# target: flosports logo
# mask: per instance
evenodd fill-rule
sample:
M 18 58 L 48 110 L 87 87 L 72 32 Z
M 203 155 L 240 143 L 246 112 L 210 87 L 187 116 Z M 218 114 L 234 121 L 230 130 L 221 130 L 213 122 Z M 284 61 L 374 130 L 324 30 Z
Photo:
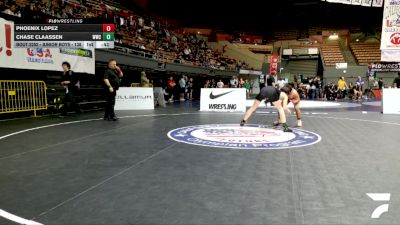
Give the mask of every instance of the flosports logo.
M 273 129 L 264 125 L 248 125 L 241 127 L 237 124 L 214 124 L 210 125 L 202 125 L 179 128 L 172 130 L 168 133 L 168 137 L 176 141 L 190 144 L 211 147 L 245 149 L 281 149 L 306 146 L 318 143 L 321 139 L 320 135 L 307 131 L 298 129 L 294 129 L 292 133 L 283 131 L 278 129 Z
M 209 99 L 215 99 L 223 96 L 232 92 L 233 91 L 228 91 L 230 92 L 227 92 L 215 95 L 211 92 L 209 97 L 211 98 Z

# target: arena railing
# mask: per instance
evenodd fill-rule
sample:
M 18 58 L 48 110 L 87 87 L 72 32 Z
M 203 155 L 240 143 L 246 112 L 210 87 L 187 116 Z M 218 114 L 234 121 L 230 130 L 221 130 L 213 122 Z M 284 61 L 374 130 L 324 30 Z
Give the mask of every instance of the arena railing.
M 0 80 L 0 114 L 33 111 L 35 117 L 38 110 L 47 110 L 47 96 L 46 91 L 47 87 L 44 81 L 38 81 L 4 80 Z

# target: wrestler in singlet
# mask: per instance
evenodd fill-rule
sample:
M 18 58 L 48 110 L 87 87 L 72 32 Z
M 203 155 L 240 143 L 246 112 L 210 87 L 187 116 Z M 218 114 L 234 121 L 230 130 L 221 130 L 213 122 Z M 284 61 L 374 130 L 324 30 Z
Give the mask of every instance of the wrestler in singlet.
M 288 98 L 287 94 L 274 87 L 270 86 L 266 86 L 261 89 L 259 94 L 257 95 L 256 99 L 253 104 L 246 112 L 240 124 L 240 126 L 244 126 L 250 117 L 256 110 L 261 102 L 262 101 L 269 102 L 277 109 L 279 117 L 279 123 L 283 125 L 283 131 L 286 132 L 291 132 L 293 131 L 287 127 L 286 122 L 286 116 L 285 111 L 290 114 L 290 110 L 287 108 L 287 104 Z

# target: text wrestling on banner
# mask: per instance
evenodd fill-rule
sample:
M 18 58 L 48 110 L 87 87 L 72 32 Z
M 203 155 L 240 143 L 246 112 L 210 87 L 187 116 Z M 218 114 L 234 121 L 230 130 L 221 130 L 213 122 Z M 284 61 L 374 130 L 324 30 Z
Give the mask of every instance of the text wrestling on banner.
M 228 112 L 232 112 L 237 111 L 242 112 L 246 111 L 246 89 L 242 88 L 202 88 L 201 90 L 200 107 L 200 111 L 211 111 Z
M 154 97 L 153 88 L 133 87 L 121 87 L 117 92 L 116 98 L 115 109 L 116 110 L 149 110 L 154 109 Z
M 95 58 L 94 49 L 76 49 L 54 48 L 13 48 L 14 26 L 13 22 L 0 18 L 0 67 L 22 69 L 44 70 L 57 71 L 62 71 L 62 62 L 66 61 L 70 63 L 72 70 L 76 72 L 94 74 L 95 72 Z

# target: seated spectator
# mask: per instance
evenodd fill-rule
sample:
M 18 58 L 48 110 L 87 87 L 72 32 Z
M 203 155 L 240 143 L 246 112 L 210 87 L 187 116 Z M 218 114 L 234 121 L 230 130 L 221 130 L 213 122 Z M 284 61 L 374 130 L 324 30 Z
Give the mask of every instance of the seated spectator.
M 21 17 L 21 14 L 19 10 L 18 9 L 16 4 L 11 4 L 11 6 L 10 7 L 5 9 L 3 12 L 3 13 L 19 17 Z
M 338 93 L 338 89 L 337 86 L 332 83 L 329 83 L 331 84 L 325 86 L 326 97 L 328 101 L 334 101 L 336 100 L 338 96 L 337 97 Z
M 6 10 L 5 2 L 1 1 L 0 2 L 0 12 L 4 12 L 2 11 Z
M 356 82 L 356 86 L 355 84 L 353 91 L 354 89 L 354 99 L 356 100 L 360 100 L 362 97 L 363 92 L 362 89 L 362 84 L 360 82 Z

